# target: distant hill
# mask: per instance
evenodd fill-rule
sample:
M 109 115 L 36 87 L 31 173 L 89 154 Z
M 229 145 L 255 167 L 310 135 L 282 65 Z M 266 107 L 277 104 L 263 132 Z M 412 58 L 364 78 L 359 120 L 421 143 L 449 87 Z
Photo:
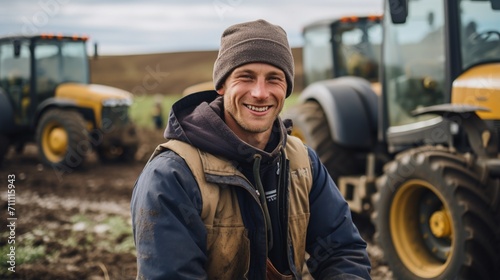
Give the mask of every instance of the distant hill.
M 96 59 L 91 59 L 90 63 L 91 67 L 91 79 L 92 83 L 107 85 L 123 89 L 131 92 L 135 95 L 150 94 L 180 94 L 183 90 L 189 86 L 199 83 L 212 80 L 212 76 L 213 64 L 217 56 L 217 51 L 198 51 L 194 52 L 185 52 L 116 56 L 100 56 Z M 296 48 L 292 50 L 294 57 L 296 75 L 294 92 L 302 90 L 302 48 Z

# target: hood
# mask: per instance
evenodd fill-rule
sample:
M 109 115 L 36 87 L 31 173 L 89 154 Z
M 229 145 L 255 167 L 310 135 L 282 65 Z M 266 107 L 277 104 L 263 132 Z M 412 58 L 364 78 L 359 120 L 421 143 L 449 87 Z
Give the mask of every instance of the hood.
M 124 90 L 104 85 L 90 84 L 65 83 L 58 86 L 56 90 L 56 97 L 61 98 L 76 100 L 85 103 L 102 102 L 106 100 L 120 100 L 128 105 L 132 100 L 132 94 Z
M 200 149 L 209 153 L 242 163 L 252 163 L 254 159 L 255 154 L 260 154 L 262 158 L 262 163 L 267 163 L 278 160 L 280 152 L 286 141 L 287 128 L 280 118 L 276 119 L 270 140 L 264 151 L 252 146 L 241 140 L 234 134 L 224 122 L 223 105 L 223 98 L 214 90 L 195 93 L 187 96 L 181 99 L 174 104 L 170 113 L 168 125 L 164 134 L 165 138 L 170 139 L 176 139 L 190 144 Z
M 490 111 L 477 111 L 477 113 L 482 119 L 495 120 L 500 119 L 500 63 L 490 63 L 472 67 L 458 77 L 452 84 L 452 90 L 451 103 L 456 104 L 466 104 L 476 106 L 486 107 Z

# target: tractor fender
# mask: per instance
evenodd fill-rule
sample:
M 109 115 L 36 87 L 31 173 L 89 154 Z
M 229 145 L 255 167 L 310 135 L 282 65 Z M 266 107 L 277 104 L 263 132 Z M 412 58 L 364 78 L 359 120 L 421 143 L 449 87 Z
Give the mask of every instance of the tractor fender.
M 77 108 L 76 102 L 75 101 L 70 99 L 52 98 L 48 98 L 39 104 L 36 109 L 34 116 L 32 120 L 32 124 L 31 124 L 33 128 L 37 126 L 38 122 L 43 114 L 49 109 L 52 108 Z
M 313 83 L 304 89 L 299 98 L 299 102 L 304 102 L 313 100 L 319 103 L 323 110 L 327 118 L 333 141 L 346 147 L 361 148 L 371 148 L 375 145 L 377 138 L 378 98 L 367 80 L 361 78 L 348 76 Z
M 7 94 L 1 87 L 0 90 L 0 134 L 8 134 L 14 130 L 15 129 L 14 116 L 14 110 Z
M 491 110 L 485 107 L 465 104 L 440 104 L 438 105 L 423 107 L 412 111 L 412 114 L 416 116 L 430 113 L 439 115 L 459 125 L 464 129 L 468 139 L 468 141 L 474 153 L 480 157 L 487 157 L 492 158 L 496 157 L 499 151 L 497 135 L 494 131 L 490 131 L 488 140 L 484 143 L 483 133 L 490 130 L 484 120 L 479 117 L 478 112 L 488 112 Z

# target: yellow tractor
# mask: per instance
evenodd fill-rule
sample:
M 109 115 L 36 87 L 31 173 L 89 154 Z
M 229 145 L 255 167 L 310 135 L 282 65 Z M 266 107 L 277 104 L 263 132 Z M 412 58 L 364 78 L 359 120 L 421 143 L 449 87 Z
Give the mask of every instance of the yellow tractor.
M 378 83 L 378 71 L 380 59 L 380 50 L 382 38 L 382 17 L 378 15 L 365 16 L 353 16 L 355 15 L 316 21 L 308 24 L 303 29 L 303 37 L 305 42 L 303 48 L 303 59 L 304 87 L 314 82 L 345 76 L 353 76 L 362 77 L 373 83 Z
M 352 211 L 370 218 L 375 226 L 375 237 L 396 279 L 498 279 L 500 262 L 500 0 L 384 0 L 383 36 L 380 69 L 381 95 L 377 95 L 367 80 L 359 77 L 347 76 L 313 82 L 299 96 L 300 114 L 291 117 L 309 125 L 293 128 L 303 135 L 303 140 L 316 150 L 348 202 Z
M 345 104 L 335 103 L 334 97 L 345 93 L 345 98 L 368 99 L 363 103 L 376 105 L 378 97 L 371 92 L 380 94 L 379 67 L 381 57 L 382 35 L 382 15 L 357 15 L 353 15 L 317 21 L 310 23 L 303 28 L 304 45 L 302 51 L 302 63 L 305 89 L 299 98 L 299 104 L 283 112 L 283 118 L 289 118 L 293 120 L 293 127 L 292 135 L 299 137 L 317 151 L 323 162 L 328 168 L 333 178 L 337 179 L 339 175 L 363 172 L 364 152 L 359 157 L 356 152 L 337 147 L 339 143 L 331 136 L 328 126 L 337 127 L 349 124 L 335 124 L 346 120 L 340 117 L 340 108 L 349 112 L 350 108 Z M 350 77 L 357 77 L 367 81 L 371 89 L 368 94 L 357 94 L 346 89 L 336 95 L 330 93 L 328 84 L 334 82 L 350 79 Z M 376 128 L 376 112 L 367 107 L 363 114 L 371 114 L 365 118 L 371 120 L 370 127 Z M 367 136 L 361 135 L 365 140 L 357 139 L 357 141 L 368 141 Z M 337 90 L 342 85 L 335 85 Z M 371 133 L 365 130 L 365 134 Z
M 102 161 L 131 160 L 138 147 L 138 138 L 133 124 L 129 118 L 128 111 L 133 99 L 131 94 L 123 90 L 102 85 L 90 84 L 89 62 L 86 50 L 87 37 L 77 36 L 67 36 L 48 34 L 29 36 L 12 36 L 0 38 L 0 162 L 3 158 L 11 145 L 20 153 L 26 143 L 36 142 L 41 161 L 59 171 L 67 172 L 80 166 L 88 154 L 95 150 Z

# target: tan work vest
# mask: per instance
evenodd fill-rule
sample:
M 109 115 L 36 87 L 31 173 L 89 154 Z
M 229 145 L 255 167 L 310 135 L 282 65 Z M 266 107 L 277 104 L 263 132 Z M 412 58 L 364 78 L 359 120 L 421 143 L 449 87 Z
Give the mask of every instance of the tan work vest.
M 209 279 L 240 279 L 246 277 L 249 268 L 250 258 L 250 244 L 242 219 L 236 193 L 234 187 L 222 186 L 212 183 L 206 175 L 227 176 L 238 176 L 245 178 L 243 174 L 239 171 L 227 160 L 204 152 L 184 142 L 176 140 L 169 140 L 156 148 L 152 158 L 166 149 L 172 150 L 185 160 L 193 174 L 199 186 L 203 204 L 201 216 L 207 230 L 207 247 L 208 261 L 206 269 Z M 312 172 L 307 150 L 301 141 L 297 137 L 288 136 L 285 152 L 290 164 L 289 213 L 289 233 L 293 247 L 294 260 L 297 271 L 300 275 L 305 256 L 306 235 L 310 212 L 309 207 L 309 195 L 312 185 Z

